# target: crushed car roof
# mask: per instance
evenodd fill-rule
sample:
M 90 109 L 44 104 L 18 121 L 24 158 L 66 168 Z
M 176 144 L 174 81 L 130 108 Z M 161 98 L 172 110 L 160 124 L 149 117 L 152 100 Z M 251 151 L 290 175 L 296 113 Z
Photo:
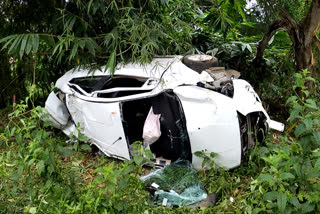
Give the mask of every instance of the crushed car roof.
M 116 66 L 115 70 L 114 75 L 123 75 L 137 77 L 143 77 L 147 78 L 151 77 L 157 79 L 162 79 L 163 81 L 164 88 L 173 88 L 176 86 L 184 84 L 192 84 L 194 85 L 202 79 L 207 77 L 202 76 L 195 72 L 191 69 L 184 65 L 181 60 L 184 57 L 180 56 L 168 56 L 164 57 L 157 57 L 153 59 L 150 63 L 146 64 L 130 63 L 126 64 L 120 63 Z M 67 72 L 62 77 L 58 79 L 55 86 L 61 90 L 66 93 L 70 93 L 70 89 L 67 85 L 71 79 L 90 76 L 101 76 L 110 75 L 108 68 L 104 73 L 105 67 L 101 67 L 101 70 L 96 70 L 92 72 L 88 69 L 74 69 Z

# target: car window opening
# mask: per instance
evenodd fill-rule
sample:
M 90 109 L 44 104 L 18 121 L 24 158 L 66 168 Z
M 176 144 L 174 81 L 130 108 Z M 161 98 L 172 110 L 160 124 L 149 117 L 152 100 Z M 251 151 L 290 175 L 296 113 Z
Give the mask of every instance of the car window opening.
M 128 88 L 128 90 L 123 90 L 108 92 L 101 93 L 97 93 L 97 97 L 106 98 L 114 98 L 127 96 L 144 93 L 151 91 L 151 89 L 141 90 L 143 85 L 147 82 L 148 78 L 137 77 L 125 76 L 100 76 L 96 77 L 75 78 L 70 81 L 70 83 L 78 85 L 83 90 L 88 93 L 110 89 L 117 88 Z M 79 93 L 83 94 L 78 88 L 74 86 L 69 86 Z M 131 90 L 135 88 L 139 90 Z
M 113 77 L 108 79 L 101 88 L 97 89 L 99 90 L 103 90 L 112 88 L 123 87 L 142 87 L 143 85 L 147 80 L 147 78 L 142 78 L 123 76 L 115 76 Z
M 144 124 L 151 107 L 152 107 L 154 114 L 161 114 L 160 123 L 161 135 L 159 139 L 150 145 L 151 152 L 158 158 L 163 158 L 169 160 L 172 162 L 178 159 L 182 159 L 192 161 L 192 157 L 191 148 L 186 126 L 186 121 L 180 101 L 176 95 L 171 92 L 165 92 L 157 96 L 138 100 L 128 101 L 121 103 L 122 115 L 122 121 L 129 148 L 134 142 L 139 141 L 143 142 L 143 130 Z
M 129 90 L 127 91 L 119 91 L 107 93 L 98 93 L 98 95 L 96 96 L 103 98 L 116 98 L 128 96 L 138 94 L 149 92 L 152 90 Z
M 104 76 L 91 76 L 87 77 L 73 78 L 74 79 L 70 80 L 70 83 L 78 85 L 81 88 L 88 93 L 91 93 L 93 88 Z

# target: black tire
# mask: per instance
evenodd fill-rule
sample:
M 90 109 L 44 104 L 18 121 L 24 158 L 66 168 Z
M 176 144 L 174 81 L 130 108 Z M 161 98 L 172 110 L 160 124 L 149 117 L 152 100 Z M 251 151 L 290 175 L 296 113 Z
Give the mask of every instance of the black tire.
M 195 55 L 188 55 L 183 58 L 182 62 L 188 67 L 200 73 L 200 72 L 211 67 L 217 67 L 219 66 L 218 59 L 214 57 L 207 55 L 193 54 Z

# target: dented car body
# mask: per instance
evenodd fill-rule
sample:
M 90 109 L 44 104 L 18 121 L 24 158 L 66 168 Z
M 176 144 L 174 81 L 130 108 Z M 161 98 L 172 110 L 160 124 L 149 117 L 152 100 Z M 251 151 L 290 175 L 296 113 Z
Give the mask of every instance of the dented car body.
M 106 155 L 120 159 L 131 159 L 133 155 L 130 151 L 131 145 L 136 141 L 143 141 L 142 136 L 145 121 L 151 106 L 155 114 L 160 114 L 161 134 L 160 138 L 149 147 L 155 156 L 172 161 L 179 159 L 185 159 L 191 161 L 196 169 L 201 169 L 202 159 L 193 154 L 197 151 L 206 150 L 217 154 L 215 161 L 218 165 L 228 168 L 233 168 L 239 166 L 247 151 L 252 148 L 256 140 L 262 141 L 269 128 L 283 131 L 283 125 L 270 119 L 262 105 L 260 99 L 249 83 L 244 80 L 229 78 L 228 81 L 220 82 L 207 72 L 196 72 L 184 64 L 181 56 L 155 58 L 150 64 L 143 65 L 137 64 L 118 64 L 113 75 L 98 70 L 93 73 L 83 70 L 69 71 L 58 80 L 55 85 L 59 92 L 50 94 L 46 102 L 46 107 L 54 126 L 62 130 L 65 134 L 76 133 L 76 125 L 80 124 L 83 133 L 89 138 L 91 143 L 95 145 Z

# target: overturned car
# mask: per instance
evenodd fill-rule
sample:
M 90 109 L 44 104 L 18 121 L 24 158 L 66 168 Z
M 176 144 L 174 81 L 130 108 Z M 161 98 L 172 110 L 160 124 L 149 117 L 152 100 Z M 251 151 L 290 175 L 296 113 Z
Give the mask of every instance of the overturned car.
M 256 141 L 262 141 L 270 128 L 283 131 L 283 124 L 271 120 L 263 107 L 260 99 L 249 83 L 244 80 L 237 79 L 237 75 L 221 72 L 209 67 L 217 66 L 217 62 L 208 56 L 194 55 L 189 57 L 175 56 L 155 58 L 150 64 L 143 65 L 137 64 L 117 64 L 114 75 L 98 70 L 90 74 L 88 70 L 71 70 L 57 80 L 55 85 L 59 92 L 49 94 L 45 107 L 54 126 L 62 130 L 65 134 L 76 133 L 76 125 L 80 124 L 83 133 L 89 138 L 91 143 L 95 145 L 106 155 L 120 159 L 131 159 L 134 154 L 130 151 L 133 143 L 137 141 L 146 141 L 144 134 L 145 124 L 154 122 L 158 123 L 160 135 L 147 145 L 156 158 L 171 161 L 182 159 L 191 161 L 195 168 L 201 168 L 202 159 L 193 154 L 197 151 L 206 150 L 217 154 L 215 161 L 218 165 L 228 168 L 238 167 L 249 149 L 253 147 Z M 150 113 L 158 119 L 149 122 Z

